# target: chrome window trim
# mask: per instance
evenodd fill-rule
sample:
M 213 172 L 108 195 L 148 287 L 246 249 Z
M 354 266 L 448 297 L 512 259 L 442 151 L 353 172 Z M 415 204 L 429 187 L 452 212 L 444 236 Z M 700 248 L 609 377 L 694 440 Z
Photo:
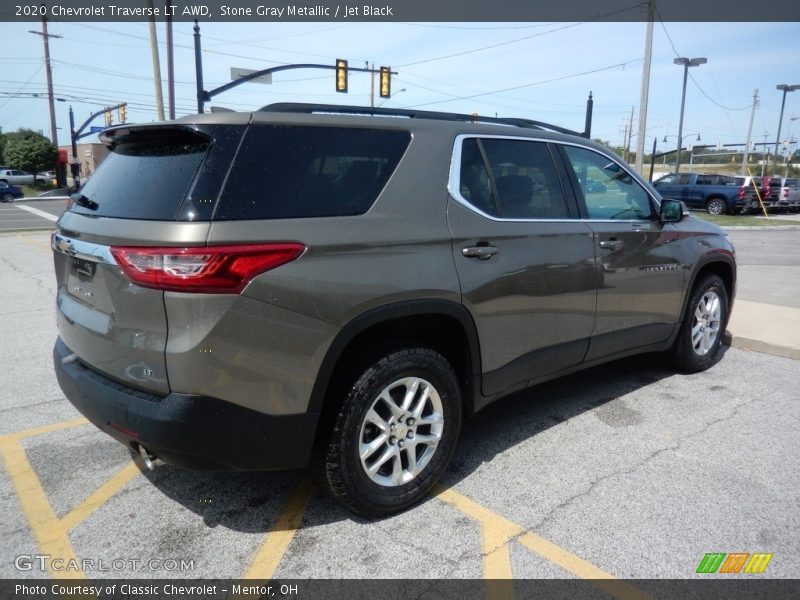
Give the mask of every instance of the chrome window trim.
M 568 218 L 552 219 L 519 219 L 495 217 L 484 212 L 474 206 L 460 194 L 460 172 L 463 141 L 467 139 L 495 139 L 529 141 L 573 146 L 594 152 L 619 165 L 644 191 L 655 204 L 656 212 L 660 209 L 660 202 L 648 189 L 634 172 L 616 158 L 607 153 L 585 145 L 570 141 L 554 140 L 549 138 L 470 133 L 468 134 L 460 134 L 455 137 L 449 173 L 447 188 L 449 195 L 460 204 L 475 213 L 487 219 L 498 222 L 539 223 L 561 223 L 565 222 L 578 223 L 652 223 L 654 220 L 630 219 L 623 220 L 611 219 L 572 219 Z
M 118 265 L 108 246 L 70 238 L 57 233 L 53 235 L 51 246 L 54 252 L 58 252 L 64 254 L 80 259 L 112 265 Z

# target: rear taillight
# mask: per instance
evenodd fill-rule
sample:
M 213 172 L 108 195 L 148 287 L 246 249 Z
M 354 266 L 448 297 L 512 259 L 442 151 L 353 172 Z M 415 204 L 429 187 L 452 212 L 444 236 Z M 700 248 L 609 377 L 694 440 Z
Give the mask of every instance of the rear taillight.
M 739 191 L 738 194 L 738 198 L 740 199 L 744 199 L 746 195 L 747 191 L 747 190 L 746 186 L 742 186 Z
M 178 248 L 174 247 L 112 247 L 111 252 L 126 275 L 137 285 L 169 291 L 207 293 L 238 293 L 257 275 L 287 263 L 299 257 L 306 249 L 302 243 L 279 243 Z
M 784 188 L 783 191 L 783 199 L 786 200 L 788 199 L 788 188 Z

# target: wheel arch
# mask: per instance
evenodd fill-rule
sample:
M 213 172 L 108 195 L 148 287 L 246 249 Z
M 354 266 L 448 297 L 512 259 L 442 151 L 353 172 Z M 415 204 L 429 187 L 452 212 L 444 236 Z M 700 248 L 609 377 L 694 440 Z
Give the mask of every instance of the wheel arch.
M 684 320 L 688 306 L 688 301 L 698 281 L 704 276 L 708 274 L 715 274 L 721 278 L 725 286 L 728 297 L 728 312 L 725 325 L 726 327 L 729 320 L 735 294 L 736 278 L 736 267 L 735 260 L 731 254 L 727 252 L 720 251 L 704 257 L 698 262 L 686 290 L 680 322 Z
M 480 392 L 480 353 L 476 326 L 467 310 L 460 304 L 446 300 L 413 300 L 391 304 L 370 310 L 354 318 L 342 328 L 326 352 L 313 387 L 308 411 L 320 413 L 320 426 L 317 433 L 325 429 L 326 417 L 339 408 L 333 386 L 342 385 L 343 381 L 336 381 L 333 374 L 342 373 L 345 381 L 380 352 L 405 345 L 417 343 L 430 347 L 444 355 L 454 368 L 461 384 L 465 414 L 472 414 L 477 396 Z

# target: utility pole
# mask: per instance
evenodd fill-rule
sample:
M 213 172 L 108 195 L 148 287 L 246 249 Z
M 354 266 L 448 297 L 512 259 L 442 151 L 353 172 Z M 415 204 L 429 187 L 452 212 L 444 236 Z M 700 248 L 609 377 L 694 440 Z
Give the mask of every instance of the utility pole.
M 374 68 L 374 63 L 370 66 L 367 61 L 366 66 L 370 71 L 370 107 L 374 107 L 374 81 L 375 77 Z
M 175 119 L 175 93 L 174 70 L 173 35 L 173 20 L 171 6 L 171 0 L 166 0 L 166 35 L 167 53 L 168 105 L 168 113 L 170 121 Z
M 640 100 L 640 106 L 638 126 L 638 133 L 636 149 L 636 169 L 639 174 L 643 176 L 643 162 L 649 91 L 650 72 L 652 52 L 653 27 L 655 15 L 655 0 L 649 0 L 648 5 L 648 10 L 647 25 Z M 652 176 L 652 165 L 651 167 L 651 178 Z
M 193 28 L 194 34 L 195 69 L 196 71 L 196 87 L 198 114 L 203 114 L 205 101 L 203 76 L 200 29 L 197 18 L 195 19 Z
M 755 110 L 758 105 L 758 89 L 754 89 L 753 101 L 749 123 L 746 144 L 744 151 L 742 164 L 740 172 L 741 175 L 746 175 L 746 171 L 748 163 L 749 150 L 751 145 L 752 137 L 752 130 L 754 119 Z
M 42 15 L 42 32 L 31 30 L 28 32 L 41 36 L 43 40 L 46 72 L 46 81 L 47 85 L 51 135 L 51 140 L 54 146 L 58 149 L 58 139 L 56 122 L 54 98 L 51 63 L 49 49 L 49 37 L 61 38 L 61 35 L 51 34 L 48 33 L 46 16 Z M 62 172 L 62 168 L 57 168 L 56 173 L 59 186 L 64 184 Z
M 769 161 L 769 147 L 767 146 L 767 142 L 769 134 L 768 131 L 765 130 L 763 135 L 764 143 L 763 145 L 766 151 L 766 156 L 762 152 L 762 159 L 761 164 L 762 162 L 761 176 L 763 177 L 765 174 L 766 167 Z
M 630 144 L 632 137 L 633 132 L 632 131 L 634 112 L 635 108 L 636 107 L 632 106 L 629 124 L 627 129 L 628 133 L 628 138 L 626 144 L 626 153 L 627 157 L 625 161 L 630 162 Z
M 153 6 L 152 0 L 147 0 L 147 5 L 151 13 L 148 19 L 150 38 L 151 57 L 152 59 L 155 87 L 155 96 L 157 111 L 157 117 L 159 121 L 165 120 L 161 75 L 159 55 L 157 44 L 157 36 L 155 24 L 155 17 L 152 10 Z
M 623 159 L 628 163 L 628 149 L 629 145 L 628 140 L 628 135 L 629 131 L 627 122 L 626 124 L 625 122 L 623 130 Z

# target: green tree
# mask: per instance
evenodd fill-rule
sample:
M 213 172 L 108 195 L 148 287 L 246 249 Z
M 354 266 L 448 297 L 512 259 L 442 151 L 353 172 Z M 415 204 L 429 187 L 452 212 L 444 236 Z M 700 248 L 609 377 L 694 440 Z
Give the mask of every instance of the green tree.
M 31 130 L 21 129 L 18 131 L 7 134 L 5 147 L 3 153 L 6 164 L 11 168 L 18 169 L 32 173 L 53 168 L 57 160 L 58 150 L 45 136 Z
M 7 140 L 7 135 L 1 132 L 0 133 L 0 164 L 5 164 L 4 160 L 4 150 Z

